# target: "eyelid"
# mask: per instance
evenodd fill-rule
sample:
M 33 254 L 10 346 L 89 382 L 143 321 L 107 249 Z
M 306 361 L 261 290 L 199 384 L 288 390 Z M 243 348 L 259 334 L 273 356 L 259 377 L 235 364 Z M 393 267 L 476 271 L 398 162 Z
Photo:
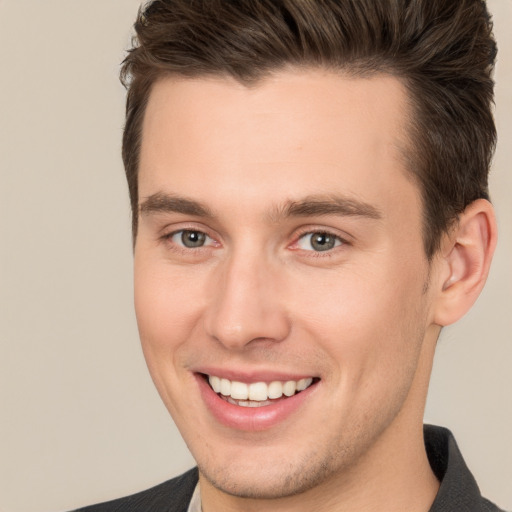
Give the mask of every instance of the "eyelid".
M 196 224 L 186 224 L 168 225 L 161 229 L 157 239 L 163 242 L 172 245 L 176 250 L 191 251 L 198 251 L 202 249 L 208 249 L 212 247 L 217 247 L 221 245 L 216 236 L 214 236 L 210 229 L 203 226 L 199 226 Z M 207 237 L 208 241 L 205 245 L 194 248 L 185 247 L 184 245 L 173 240 L 173 237 L 186 231 L 202 233 Z
M 298 238 L 297 244 L 301 250 L 311 251 L 316 252 L 326 252 L 332 250 L 336 247 L 338 247 L 344 243 L 338 236 L 333 236 L 332 234 L 324 232 L 311 232 L 313 233 L 308 233 Z M 312 238 L 316 235 L 325 235 L 330 238 L 334 239 L 334 243 L 333 247 L 325 249 L 325 251 L 315 251 L 315 248 L 309 249 L 304 247 L 301 245 L 308 237 L 310 240 L 310 244 L 313 242 Z
M 196 250 L 201 248 L 210 247 L 214 241 L 208 234 L 198 230 L 186 229 L 182 229 L 170 233 L 166 238 L 172 241 L 172 243 L 177 245 L 181 248 L 189 250 Z M 184 245 L 180 239 L 184 232 L 195 233 L 200 233 L 205 235 L 205 242 L 203 245 L 196 247 L 188 247 Z
M 178 232 L 187 231 L 195 231 L 203 233 L 211 238 L 216 238 L 216 236 L 212 234 L 212 229 L 202 223 L 193 221 L 179 221 L 177 222 L 167 223 L 161 226 L 158 230 L 159 236 L 164 237 L 174 234 Z
M 313 253 L 317 256 L 325 255 L 326 256 L 342 246 L 352 245 L 351 236 L 346 233 L 341 233 L 335 229 L 322 226 L 304 226 L 297 230 L 292 237 L 292 243 L 288 245 L 290 249 Z M 210 229 L 205 226 L 199 226 L 195 223 L 186 223 L 177 225 L 168 225 L 161 229 L 158 237 L 160 241 L 173 245 L 175 249 L 189 252 L 192 251 L 199 251 L 203 249 L 207 250 L 213 247 L 219 247 L 223 244 L 219 241 L 219 237 L 212 233 Z M 316 234 L 325 234 L 334 238 L 339 242 L 333 248 L 323 251 L 319 251 L 304 249 L 298 246 L 300 240 L 306 236 Z M 180 243 L 172 240 L 174 236 L 182 233 L 187 231 L 204 233 L 208 240 L 206 244 L 195 248 L 189 248 Z
M 294 250 L 298 250 L 306 252 L 314 253 L 315 256 L 322 255 L 326 256 L 338 249 L 344 246 L 352 245 L 350 239 L 352 238 L 346 233 L 343 234 L 334 229 L 320 226 L 305 226 L 297 232 L 293 237 L 293 242 L 289 247 Z M 309 235 L 309 236 L 315 234 L 324 234 L 334 238 L 341 243 L 336 244 L 333 248 L 323 251 L 319 251 L 304 249 L 298 246 L 300 240 Z

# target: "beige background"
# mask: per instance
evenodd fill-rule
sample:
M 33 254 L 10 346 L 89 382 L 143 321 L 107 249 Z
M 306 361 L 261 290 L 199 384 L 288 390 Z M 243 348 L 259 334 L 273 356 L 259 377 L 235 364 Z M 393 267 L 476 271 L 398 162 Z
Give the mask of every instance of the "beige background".
M 116 78 L 139 0 L 0 0 L 0 258 L 0 509 L 4 512 L 59 511 L 129 493 L 151 486 L 188 468 L 193 462 L 151 384 L 138 343 L 132 304 L 131 260 L 128 199 L 120 157 L 124 93 Z M 473 311 L 457 326 L 445 330 L 439 347 L 425 420 L 451 427 L 485 495 L 512 509 L 512 342 L 512 200 L 512 98 L 512 0 L 490 1 L 501 53 L 497 71 L 497 122 L 501 138 L 492 174 L 492 190 L 501 229 L 500 242 L 489 284 Z

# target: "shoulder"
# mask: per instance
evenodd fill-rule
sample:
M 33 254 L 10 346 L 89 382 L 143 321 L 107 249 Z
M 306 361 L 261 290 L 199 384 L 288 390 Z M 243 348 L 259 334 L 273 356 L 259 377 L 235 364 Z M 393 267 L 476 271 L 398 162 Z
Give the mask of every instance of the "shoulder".
M 505 512 L 482 496 L 475 480 L 465 462 L 453 435 L 448 429 L 429 425 L 425 425 L 424 431 L 425 445 L 429 461 L 433 471 L 440 482 L 439 491 L 429 512 L 451 512 L 455 511 L 466 512 Z
M 485 498 L 482 498 L 482 512 L 506 512 L 505 510 L 500 508 L 490 501 Z
M 198 480 L 198 470 L 195 468 L 179 476 L 144 491 L 125 497 L 106 502 L 77 509 L 75 512 L 136 512 L 141 511 L 162 512 L 186 512 L 189 503 Z

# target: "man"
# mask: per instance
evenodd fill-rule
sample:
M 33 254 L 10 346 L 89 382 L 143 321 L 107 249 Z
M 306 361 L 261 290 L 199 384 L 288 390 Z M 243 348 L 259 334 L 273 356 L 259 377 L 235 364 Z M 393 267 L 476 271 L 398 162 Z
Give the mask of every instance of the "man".
M 493 96 L 492 70 L 496 51 L 485 3 L 479 0 L 343 0 L 308 1 L 304 0 L 156 0 L 147 5 L 136 22 L 137 41 L 124 63 L 123 76 L 128 92 L 123 154 L 133 209 L 136 314 L 145 357 L 155 385 L 197 462 L 198 469 L 140 494 L 82 510 L 271 511 L 406 511 L 499 510 L 481 495 L 448 430 L 423 426 L 423 413 L 436 343 L 442 327 L 454 323 L 469 310 L 484 286 L 496 241 L 496 223 L 487 190 L 487 174 L 496 136 L 490 108 Z

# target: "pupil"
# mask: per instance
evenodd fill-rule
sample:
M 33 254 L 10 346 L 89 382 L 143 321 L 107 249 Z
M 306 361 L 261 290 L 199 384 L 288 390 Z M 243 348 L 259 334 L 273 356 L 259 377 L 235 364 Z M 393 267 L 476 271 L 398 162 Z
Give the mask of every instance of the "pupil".
M 329 235 L 325 233 L 320 233 L 312 236 L 311 244 L 314 249 L 318 251 L 325 251 L 333 248 L 335 244 L 335 239 Z
M 203 246 L 205 241 L 205 234 L 200 232 L 192 231 L 184 231 L 181 237 L 183 245 L 190 248 L 199 247 Z

